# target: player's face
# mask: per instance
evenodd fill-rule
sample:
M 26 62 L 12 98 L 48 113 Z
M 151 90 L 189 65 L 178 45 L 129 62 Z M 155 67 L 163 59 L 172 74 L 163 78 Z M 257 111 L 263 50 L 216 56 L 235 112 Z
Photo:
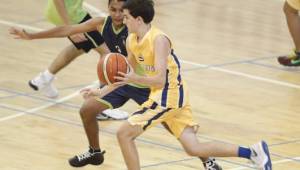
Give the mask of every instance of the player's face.
M 129 32 L 132 33 L 136 32 L 138 23 L 137 19 L 135 18 L 131 15 L 130 14 L 128 10 L 129 9 L 124 9 L 124 17 L 123 22 L 127 27 Z
M 109 13 L 112 18 L 112 21 L 115 26 L 119 26 L 123 24 L 123 9 L 122 7 L 124 3 L 124 1 L 112 0 L 108 7 L 109 9 Z

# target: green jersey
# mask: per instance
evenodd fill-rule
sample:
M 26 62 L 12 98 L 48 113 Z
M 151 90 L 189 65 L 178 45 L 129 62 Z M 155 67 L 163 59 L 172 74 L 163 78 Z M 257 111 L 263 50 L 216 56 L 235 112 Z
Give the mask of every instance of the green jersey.
M 64 0 L 66 10 L 71 23 L 74 24 L 78 24 L 87 14 L 87 13 L 83 8 L 83 0 Z M 56 25 L 60 25 L 64 24 L 59 14 L 53 1 L 54 0 L 48 0 L 48 4 L 45 12 L 46 18 L 52 23 Z

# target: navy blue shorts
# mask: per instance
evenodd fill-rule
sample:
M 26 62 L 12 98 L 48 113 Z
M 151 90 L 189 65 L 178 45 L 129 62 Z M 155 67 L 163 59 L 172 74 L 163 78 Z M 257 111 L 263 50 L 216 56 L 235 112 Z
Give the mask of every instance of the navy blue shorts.
M 87 40 L 86 41 L 78 42 L 74 42 L 68 37 L 69 39 L 79 51 L 81 49 L 85 51 L 84 52 L 88 53 L 91 49 L 96 48 L 102 44 L 104 43 L 104 39 L 101 34 L 98 30 L 95 30 L 84 33 L 84 34 Z M 88 13 L 80 23 L 82 23 L 90 19 L 91 19 L 91 17 Z
M 123 85 L 125 86 L 120 87 L 108 94 L 101 98 L 112 105 L 113 108 L 118 108 L 122 106 L 130 99 L 134 100 L 136 103 L 140 105 L 147 101 L 150 94 L 150 89 L 148 88 L 138 88 L 133 86 L 127 85 Z

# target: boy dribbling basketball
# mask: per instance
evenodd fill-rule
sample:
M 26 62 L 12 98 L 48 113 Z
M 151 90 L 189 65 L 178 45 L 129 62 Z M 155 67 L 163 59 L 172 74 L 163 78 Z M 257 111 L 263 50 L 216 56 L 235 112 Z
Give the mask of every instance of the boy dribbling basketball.
M 240 157 L 249 159 L 253 161 L 257 168 L 264 170 L 271 170 L 272 166 L 267 144 L 263 140 L 249 148 L 229 144 L 213 142 L 203 143 L 199 143 L 195 131 L 197 125 L 193 120 L 192 113 L 188 97 L 187 87 L 180 73 L 180 63 L 172 47 L 171 41 L 167 35 L 151 24 L 154 14 L 154 4 L 153 0 L 127 0 L 124 5 L 124 22 L 128 28 L 130 34 L 127 39 L 127 47 L 128 59 L 130 63 L 137 63 L 142 66 L 145 75 L 137 75 L 132 71 L 127 74 L 122 73 L 116 78 L 120 80 L 117 84 L 137 83 L 148 85 L 151 89 L 149 99 L 141 105 L 141 109 L 131 115 L 128 119 L 119 129 L 117 134 L 123 157 L 129 170 L 140 170 L 140 164 L 137 149 L 134 142 L 137 137 L 150 128 L 160 123 L 165 124 L 171 132 L 179 141 L 187 153 L 192 156 L 199 156 L 203 158 L 207 158 L 211 156 L 218 157 Z

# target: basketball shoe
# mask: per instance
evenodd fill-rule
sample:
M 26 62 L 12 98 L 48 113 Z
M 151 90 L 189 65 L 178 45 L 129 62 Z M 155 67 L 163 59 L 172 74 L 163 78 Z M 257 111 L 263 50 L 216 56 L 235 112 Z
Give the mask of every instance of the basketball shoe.
M 101 121 L 106 120 L 124 120 L 128 118 L 128 113 L 124 111 L 117 109 L 106 109 L 108 110 L 104 110 L 101 114 L 100 112 L 96 117 L 97 119 Z
M 282 65 L 287 66 L 300 66 L 300 53 L 295 51 L 294 49 L 293 52 L 290 54 L 286 56 L 281 56 L 277 58 L 278 62 Z
M 251 155 L 250 159 L 259 170 L 272 170 L 272 165 L 270 156 L 267 143 L 264 141 L 262 141 L 258 143 L 253 145 L 250 147 L 251 151 Z
M 69 164 L 74 167 L 82 167 L 89 164 L 94 165 L 99 165 L 103 163 L 104 159 L 104 155 L 105 151 L 100 152 L 102 151 L 99 149 L 100 150 L 95 150 L 90 147 L 88 151 L 82 154 L 74 156 L 73 158 L 69 159 Z
M 58 92 L 57 88 L 53 85 L 54 76 L 47 76 L 46 70 L 45 72 L 41 73 L 33 79 L 28 82 L 29 86 L 34 90 L 37 91 L 41 91 L 45 96 L 50 98 L 54 98 L 58 97 Z
M 205 170 L 222 170 L 221 166 L 217 164 L 216 160 L 213 158 L 209 158 L 207 161 L 203 162 L 203 166 L 205 167 Z

